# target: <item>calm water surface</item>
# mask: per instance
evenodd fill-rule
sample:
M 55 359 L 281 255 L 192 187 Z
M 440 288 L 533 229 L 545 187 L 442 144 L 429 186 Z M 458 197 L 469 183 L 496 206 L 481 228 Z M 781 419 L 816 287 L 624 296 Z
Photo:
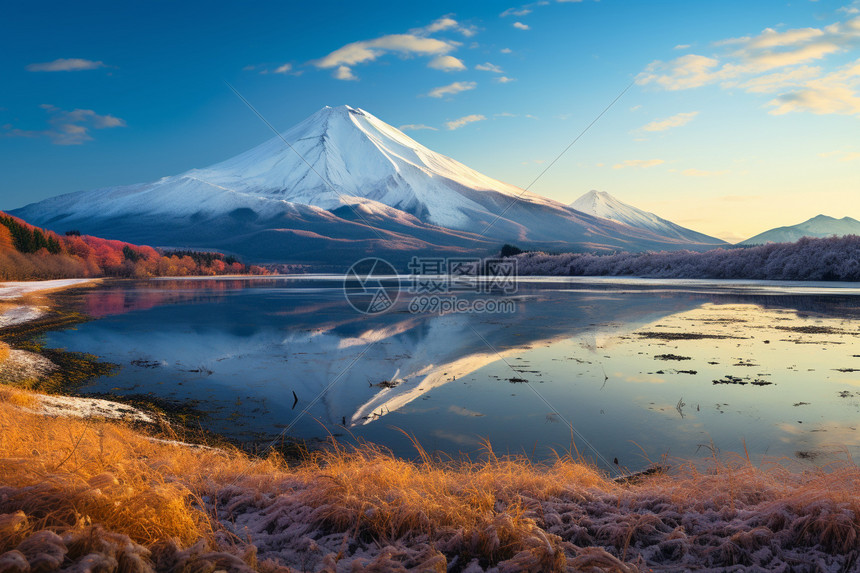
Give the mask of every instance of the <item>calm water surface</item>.
M 572 437 L 579 451 L 597 461 L 637 469 L 666 456 L 689 459 L 710 455 L 712 448 L 741 453 L 745 446 L 755 460 L 787 457 L 821 465 L 841 455 L 860 455 L 860 285 L 595 279 L 521 279 L 516 295 L 501 295 L 516 301 L 515 313 L 445 314 L 410 313 L 405 291 L 393 309 L 376 317 L 359 314 L 345 300 L 341 277 L 161 280 L 109 283 L 76 294 L 76 304 L 98 320 L 46 335 L 51 346 L 93 353 L 122 366 L 116 375 L 96 379 L 79 391 L 151 396 L 192 403 L 205 412 L 204 427 L 238 440 L 270 440 L 282 432 L 311 440 L 335 434 L 345 441 L 365 439 L 386 445 L 399 455 L 413 456 L 415 451 L 400 429 L 412 435 L 429 451 L 479 456 L 482 439 L 488 439 L 497 453 L 524 453 L 539 459 L 570 450 Z

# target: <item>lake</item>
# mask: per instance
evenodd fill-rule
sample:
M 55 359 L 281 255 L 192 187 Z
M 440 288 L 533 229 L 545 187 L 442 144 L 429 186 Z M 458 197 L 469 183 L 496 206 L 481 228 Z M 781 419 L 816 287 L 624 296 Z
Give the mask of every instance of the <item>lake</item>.
M 401 285 L 397 302 L 384 313 L 363 315 L 345 296 L 343 277 L 298 275 L 294 277 L 175 279 L 109 282 L 71 294 L 74 306 L 97 319 L 45 335 L 48 346 L 92 353 L 121 366 L 115 375 L 94 379 L 78 392 L 150 397 L 191 404 L 205 413 L 200 424 L 235 441 L 267 443 L 283 435 L 314 440 L 334 435 L 344 442 L 366 440 L 384 445 L 399 455 L 415 457 L 410 435 L 430 453 L 479 457 L 487 439 L 497 454 L 524 454 L 539 460 L 576 450 L 610 471 L 641 469 L 662 458 L 699 459 L 717 452 L 748 452 L 754 462 L 784 458 L 820 465 L 860 450 L 860 285 L 853 283 L 799 283 L 520 277 L 515 294 L 459 292 L 457 298 L 471 304 L 480 299 L 498 312 L 429 312 L 409 304 L 416 298 Z M 347 293 L 360 288 L 350 282 Z

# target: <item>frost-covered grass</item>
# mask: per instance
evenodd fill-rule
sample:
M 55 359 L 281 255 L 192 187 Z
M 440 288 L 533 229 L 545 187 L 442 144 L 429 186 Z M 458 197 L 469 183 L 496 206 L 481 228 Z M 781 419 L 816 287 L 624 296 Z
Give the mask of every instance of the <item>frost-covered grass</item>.
M 625 252 L 603 255 L 576 253 L 549 254 L 540 252 L 530 252 L 517 255 L 517 270 L 520 275 L 581 276 L 631 276 L 663 278 L 738 279 L 824 281 L 860 281 L 860 236 L 849 235 L 844 237 L 814 238 L 805 237 L 793 243 L 773 243 L 751 247 L 718 248 L 703 252 L 673 251 L 635 253 Z
M 498 458 L 489 449 L 483 462 L 432 460 L 419 449 L 418 461 L 404 461 L 368 444 L 358 450 L 333 447 L 291 464 L 274 455 L 262 460 L 225 448 L 195 448 L 150 437 L 121 423 L 104 420 L 39 416 L 21 408 L 26 399 L 5 394 L 0 400 L 0 570 L 49 571 L 75 566 L 76 570 L 275 571 L 446 571 L 681 570 L 751 566 L 775 570 L 854 570 L 860 538 L 860 469 L 849 461 L 821 470 L 798 472 L 778 464 L 755 468 L 745 457 L 713 461 L 705 471 L 691 466 L 635 483 L 615 483 L 590 466 L 567 457 L 536 465 L 523 458 Z

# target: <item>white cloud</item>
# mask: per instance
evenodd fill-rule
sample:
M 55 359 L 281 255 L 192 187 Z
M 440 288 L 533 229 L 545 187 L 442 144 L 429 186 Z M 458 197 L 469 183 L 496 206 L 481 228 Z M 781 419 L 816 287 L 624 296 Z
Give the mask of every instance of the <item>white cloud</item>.
M 439 56 L 430 61 L 428 67 L 445 71 L 461 71 L 466 69 L 466 67 L 461 60 L 453 56 L 447 55 Z
M 507 54 L 513 53 L 512 52 L 512 50 L 508 48 L 504 48 L 500 50 L 500 53 Z
M 335 69 L 334 75 L 337 79 L 358 80 L 352 69 L 355 65 L 370 63 L 388 54 L 396 54 L 405 59 L 416 57 L 431 57 L 430 67 L 447 71 L 466 69 L 461 61 L 448 54 L 461 46 L 460 42 L 429 37 L 432 34 L 455 31 L 465 37 L 473 37 L 477 32 L 477 27 L 463 25 L 449 16 L 444 16 L 424 27 L 412 29 L 408 33 L 384 35 L 373 39 L 354 42 L 343 46 L 325 56 L 309 63 L 320 69 Z
M 457 81 L 445 86 L 441 86 L 433 89 L 427 95 L 431 97 L 440 98 L 449 95 L 454 95 L 461 92 L 475 89 L 478 83 L 474 82 L 461 82 Z
M 456 43 L 410 34 L 394 34 L 384 36 L 371 40 L 355 42 L 344 46 L 321 58 L 310 63 L 321 69 L 336 69 L 335 77 L 339 79 L 357 79 L 351 69 L 353 65 L 371 62 L 388 53 L 395 53 L 404 57 L 421 56 L 438 56 L 445 55 L 456 48 Z
M 356 81 L 359 79 L 352 72 L 351 68 L 344 65 L 340 65 L 335 71 L 333 75 L 336 79 L 347 81 Z
M 503 71 L 500 67 L 489 62 L 485 62 L 487 63 L 476 65 L 475 68 L 476 70 L 487 71 L 495 73 L 503 73 Z
M 273 73 L 278 74 L 285 74 L 291 71 L 292 69 L 292 64 L 288 63 L 285 63 L 278 67 L 273 71 Z
M 40 63 L 36 63 L 26 66 L 27 71 L 35 72 L 79 71 L 97 69 L 107 66 L 101 61 L 94 61 L 76 58 L 61 58 L 50 62 Z
M 860 42 L 860 16 L 819 28 L 800 28 L 778 31 L 769 27 L 756 36 L 725 39 L 713 45 L 726 51 L 716 55 L 689 54 L 667 62 L 652 61 L 637 78 L 638 85 L 653 85 L 669 91 L 692 89 L 707 85 L 718 85 L 725 89 L 739 88 L 750 93 L 775 93 L 776 97 L 770 101 L 771 114 L 779 115 L 795 111 L 802 111 L 820 114 L 860 115 L 859 74 L 850 70 L 860 67 L 859 61 L 835 71 L 826 71 L 822 65 L 813 66 L 808 64 L 821 61 L 829 56 L 855 49 Z
M 724 175 L 730 172 L 726 171 L 710 171 L 690 168 L 682 171 L 681 172 L 682 175 L 690 177 L 714 177 Z
M 689 44 L 679 44 L 673 47 L 674 50 L 685 50 L 690 48 L 692 46 Z
M 717 59 L 699 55 L 689 54 L 668 62 L 656 61 L 649 64 L 646 68 L 637 78 L 636 82 L 640 85 L 656 84 L 664 89 L 672 91 L 695 88 L 719 81 L 718 71 L 719 63 Z
M 529 30 L 530 28 L 529 26 L 521 22 L 518 21 L 513 23 L 513 27 L 522 30 Z
M 650 168 L 665 163 L 665 161 L 661 159 L 640 160 L 636 159 L 637 160 L 625 160 L 612 166 L 613 169 L 634 168 Z
M 54 145 L 78 145 L 94 139 L 88 132 L 92 129 L 104 129 L 126 126 L 125 121 L 112 115 L 101 115 L 92 110 L 84 109 L 77 109 L 70 111 L 66 111 L 49 104 L 39 106 L 49 114 L 48 120 L 49 128 L 41 131 L 15 129 L 10 124 L 3 127 L 7 130 L 1 134 L 6 137 L 48 137 Z
M 499 83 L 507 83 L 515 81 L 515 80 L 516 79 L 505 76 L 502 76 L 495 78 L 495 81 Z
M 452 130 L 458 129 L 468 124 L 480 121 L 486 120 L 486 117 L 484 115 L 472 114 L 460 118 L 455 120 L 446 122 L 447 129 Z
M 860 116 L 860 59 L 853 63 L 843 67 L 834 72 L 808 80 L 796 88 L 779 95 L 767 104 L 774 108 L 769 113 L 773 115 L 781 115 L 793 112 L 809 112 L 815 114 L 832 114 Z
M 655 132 L 665 131 L 672 128 L 685 125 L 694 119 L 698 115 L 698 111 L 688 112 L 680 113 L 670 117 L 653 121 L 640 128 L 644 131 Z
M 792 112 L 805 111 L 820 115 L 825 114 L 854 115 L 860 115 L 860 98 L 855 90 L 845 87 L 836 86 L 824 87 L 814 87 L 810 86 L 799 90 L 781 95 L 770 101 L 768 105 L 774 107 L 769 113 L 776 115 L 782 115 Z
M 429 25 L 423 28 L 418 28 L 411 31 L 413 34 L 422 35 L 451 30 L 456 31 L 466 37 L 472 37 L 477 33 L 477 29 L 473 26 L 464 26 L 449 16 L 446 16 L 438 19 Z
M 404 125 L 401 125 L 398 129 L 402 131 L 430 130 L 437 131 L 437 128 L 423 124 L 408 124 Z

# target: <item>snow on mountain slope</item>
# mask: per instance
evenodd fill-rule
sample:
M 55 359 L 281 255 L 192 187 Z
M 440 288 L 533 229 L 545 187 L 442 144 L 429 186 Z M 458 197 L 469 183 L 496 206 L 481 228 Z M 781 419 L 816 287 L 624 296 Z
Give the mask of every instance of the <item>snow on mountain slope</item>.
M 494 179 L 427 148 L 367 112 L 347 106 L 325 107 L 289 130 L 240 155 L 211 166 L 141 184 L 70 193 L 29 205 L 11 213 L 35 224 L 61 232 L 72 228 L 90 234 L 148 244 L 222 249 L 259 261 L 345 259 L 347 250 L 363 253 L 397 251 L 484 253 L 504 242 L 545 250 L 627 250 L 705 248 L 714 242 L 708 236 L 692 236 L 624 224 L 580 212 L 560 203 Z
M 88 214 L 102 216 L 128 212 L 182 214 L 225 214 L 237 208 L 248 207 L 263 216 L 277 213 L 287 202 L 330 210 L 367 199 L 416 215 L 432 224 L 462 229 L 469 225 L 468 212 L 487 210 L 461 191 L 468 190 L 493 191 L 512 198 L 522 193 L 520 189 L 485 176 L 453 160 L 430 150 L 363 110 L 341 106 L 324 108 L 289 130 L 240 155 L 207 168 L 191 170 L 181 175 L 163 178 L 153 183 L 94 191 L 87 195 L 70 194 L 55 202 L 51 209 L 80 217 Z M 527 192 L 522 201 L 550 205 L 555 202 Z
M 810 237 L 821 238 L 833 236 L 860 235 L 860 221 L 847 217 L 838 219 L 821 214 L 797 225 L 775 228 L 764 232 L 739 243 L 739 245 L 755 245 L 769 243 L 794 242 L 803 237 Z
M 683 227 L 649 212 L 647 212 L 620 201 L 607 192 L 591 190 L 580 197 L 570 205 L 573 209 L 602 218 L 651 231 L 659 235 L 681 239 L 696 243 L 701 243 L 717 245 L 726 243 L 721 240 Z

